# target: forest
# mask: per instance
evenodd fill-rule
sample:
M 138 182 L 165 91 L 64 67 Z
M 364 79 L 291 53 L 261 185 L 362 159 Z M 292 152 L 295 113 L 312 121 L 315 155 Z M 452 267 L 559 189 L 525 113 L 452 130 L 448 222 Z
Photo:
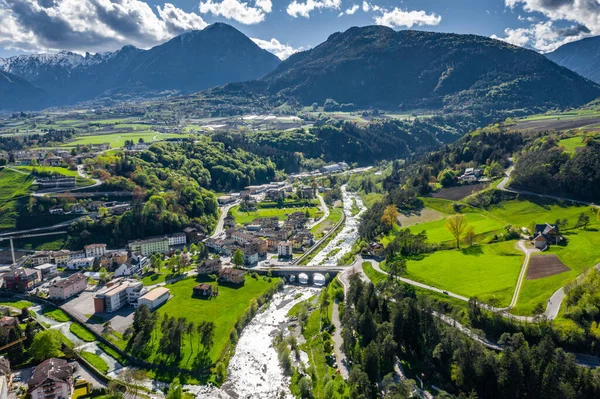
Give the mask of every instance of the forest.
M 399 398 L 410 397 L 411 380 L 396 382 L 390 375 L 396 367 L 405 367 L 409 377 L 420 378 L 424 384 L 437 386 L 445 391 L 440 397 L 481 398 L 594 398 L 600 396 L 600 376 L 599 371 L 578 366 L 574 355 L 556 347 L 550 334 L 543 337 L 538 343 L 530 344 L 521 333 L 503 334 L 498 341 L 504 350 L 499 352 L 488 349 L 481 344 L 472 340 L 457 329 L 447 326 L 437 318 L 434 305 L 426 298 L 416 294 L 413 289 L 396 281 L 381 281 L 377 287 L 362 282 L 359 277 L 353 277 L 342 315 L 344 350 L 353 365 L 349 380 L 351 398 Z

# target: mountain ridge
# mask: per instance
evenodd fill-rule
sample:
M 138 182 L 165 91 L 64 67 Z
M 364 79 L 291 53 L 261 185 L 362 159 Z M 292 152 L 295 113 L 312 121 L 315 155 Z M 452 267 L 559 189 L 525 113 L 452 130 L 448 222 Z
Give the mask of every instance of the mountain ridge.
M 561 46 L 552 52 L 545 54 L 546 57 L 554 62 L 571 70 L 597 83 L 600 83 L 600 36 L 595 36 L 568 43 Z

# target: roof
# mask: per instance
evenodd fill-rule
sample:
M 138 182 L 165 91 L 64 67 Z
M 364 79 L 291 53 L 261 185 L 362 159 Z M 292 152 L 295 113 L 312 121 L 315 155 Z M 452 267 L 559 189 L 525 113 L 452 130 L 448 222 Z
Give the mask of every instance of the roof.
M 140 299 L 144 299 L 146 300 L 153 301 L 157 299 L 166 293 L 170 293 L 170 290 L 166 288 L 162 287 L 157 287 L 144 295 L 140 297 Z
M 56 268 L 56 265 L 54 264 L 48 263 L 44 263 L 44 264 L 37 266 L 34 267 L 34 269 L 42 271 L 41 270 Z
M 202 283 L 204 284 L 200 284 L 194 287 L 194 289 L 200 290 L 204 291 L 212 289 L 212 285 L 207 283 Z
M 157 237 L 152 237 L 145 239 L 136 240 L 132 241 L 129 242 L 130 245 L 138 245 L 155 242 L 168 241 L 168 237 L 166 236 L 161 236 Z
M 104 244 L 92 244 L 84 246 L 85 249 L 104 248 L 108 245 Z
M 33 390 L 45 382 L 49 379 L 56 382 L 70 382 L 73 372 L 73 366 L 63 359 L 51 358 L 41 363 L 36 367 L 32 376 L 28 382 L 29 390 Z
M 77 273 L 72 275 L 65 279 L 55 282 L 51 287 L 61 288 L 65 288 L 69 286 L 77 283 L 82 280 L 86 280 L 87 282 L 87 277 L 81 273 Z
M 243 270 L 231 268 L 226 268 L 221 270 L 221 275 L 240 275 L 245 273 Z
M 17 277 L 21 278 L 33 276 L 33 275 L 38 276 L 38 271 L 34 269 L 19 267 L 21 268 L 16 268 L 12 270 L 5 274 L 4 278 L 17 278 Z

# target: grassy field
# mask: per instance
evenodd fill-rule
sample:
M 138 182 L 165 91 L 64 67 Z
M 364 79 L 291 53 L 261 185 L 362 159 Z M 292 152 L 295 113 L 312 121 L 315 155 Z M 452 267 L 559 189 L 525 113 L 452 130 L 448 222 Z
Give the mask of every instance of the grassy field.
M 16 166 L 15 169 L 30 173 L 34 170 L 44 173 L 58 174 L 69 177 L 76 177 L 76 187 L 85 187 L 95 184 L 94 180 L 86 178 L 80 176 L 76 170 L 72 170 L 67 168 L 60 167 L 46 166 Z
M 600 261 L 600 254 L 596 251 L 600 243 L 600 234 L 596 230 L 598 226 L 595 214 L 588 206 L 575 204 L 568 202 L 544 199 L 533 196 L 521 196 L 516 199 L 510 200 L 485 208 L 475 208 L 467 205 L 462 210 L 470 224 L 474 226 L 476 233 L 488 236 L 494 233 L 503 232 L 503 226 L 510 225 L 517 228 L 528 227 L 533 223 L 553 223 L 558 219 L 567 219 L 567 226 L 563 232 L 569 241 L 567 246 L 552 246 L 549 253 L 555 253 L 571 270 L 560 274 L 535 280 L 525 280 L 514 313 L 530 315 L 539 303 L 544 307 L 549 297 L 559 288 Z M 489 277 L 495 280 L 498 276 L 498 284 L 481 284 L 480 288 L 470 287 L 468 281 L 461 276 L 452 273 L 447 269 L 464 263 L 465 270 L 474 272 L 479 263 L 468 257 L 456 257 L 457 251 L 443 251 L 429 256 L 415 264 L 414 261 L 409 262 L 409 272 L 415 279 L 468 296 L 477 294 L 483 301 L 494 296 L 503 301 L 508 299 L 511 294 L 506 281 L 499 281 L 510 276 L 494 274 Z M 426 230 L 430 242 L 451 242 L 452 237 L 445 227 L 445 219 L 412 225 L 410 230 L 414 233 Z M 426 208 L 440 212 L 442 216 L 455 213 L 451 201 L 432 198 L 423 198 Z M 573 228 L 580 213 L 588 214 L 591 221 L 590 229 L 586 231 Z M 491 259 L 492 266 L 502 262 L 502 258 L 491 257 L 484 251 L 485 259 Z M 382 240 L 384 244 L 394 237 L 392 233 Z M 423 270 L 413 270 L 416 264 L 424 265 Z M 486 250 L 500 244 L 484 245 Z M 429 259 L 436 260 L 429 264 L 423 262 Z M 477 278 L 475 273 L 473 282 L 477 283 Z
M 42 312 L 43 315 L 58 322 L 66 322 L 70 320 L 70 318 L 65 312 L 60 309 L 56 308 L 46 307 Z
M 26 175 L 7 169 L 2 169 L 0 172 L 0 229 L 8 229 L 16 227 L 16 220 L 19 214 L 20 204 L 24 202 L 28 197 L 34 179 L 30 176 Z
M 80 339 L 86 342 L 93 342 L 97 339 L 96 338 L 91 332 L 84 327 L 77 323 L 74 322 L 70 325 L 69 329 L 71 333 L 72 333 Z
M 539 303 L 545 309 L 548 298 L 557 290 L 575 278 L 582 273 L 600 262 L 600 234 L 597 227 L 593 227 L 588 230 L 571 230 L 563 234 L 568 239 L 568 243 L 565 247 L 559 246 L 551 246 L 547 253 L 551 253 L 556 254 L 563 263 L 572 270 L 552 276 L 534 280 L 525 280 L 523 284 L 517 305 L 512 313 L 526 315 L 531 314 Z
M 343 208 L 330 208 L 330 213 L 328 217 L 323 221 L 310 229 L 316 240 L 323 236 L 325 232 L 332 228 L 334 226 L 341 220 L 343 213 Z
M 192 297 L 193 287 L 199 283 L 194 279 L 190 278 L 165 286 L 170 289 L 173 296 L 168 302 L 157 310 L 160 317 L 166 314 L 172 317 L 183 317 L 197 324 L 202 321 L 211 321 L 215 323 L 214 344 L 210 351 L 210 357 L 213 361 L 217 361 L 229 344 L 230 334 L 238 320 L 251 305 L 252 301 L 260 297 L 271 287 L 278 283 L 278 279 L 274 279 L 270 282 L 261 278 L 257 280 L 250 277 L 246 277 L 245 285 L 238 288 L 223 285 L 219 286 L 219 295 L 209 300 Z M 193 360 L 189 358 L 193 352 L 186 338 L 183 347 L 183 355 L 180 367 L 191 367 Z M 197 345 L 194 345 L 195 353 L 197 353 Z
M 409 227 L 412 233 L 418 233 L 422 231 L 426 231 L 428 240 L 433 243 L 450 242 L 454 241 L 454 237 L 446 227 L 446 217 L 438 220 L 422 223 L 413 224 Z M 506 225 L 496 219 L 483 214 L 475 213 L 467 213 L 465 216 L 470 226 L 474 227 L 476 235 L 484 236 L 494 232 L 499 232 Z M 387 236 L 383 238 L 382 243 L 386 246 L 394 237 L 394 230 Z
M 263 208 L 250 212 L 243 212 L 239 210 L 239 206 L 236 206 L 231 209 L 231 213 L 238 224 L 244 224 L 251 223 L 255 218 L 264 217 L 277 217 L 281 220 L 286 220 L 288 215 L 295 212 L 305 212 L 308 210 L 311 218 L 319 218 L 323 215 L 319 208 L 315 207 L 294 207 L 277 209 L 279 208 Z
M 98 370 L 102 373 L 105 374 L 109 371 L 109 367 L 105 361 L 99 356 L 94 353 L 84 351 L 80 353 L 81 357 L 91 364 Z
M 570 153 L 575 153 L 576 149 L 585 146 L 585 144 L 583 141 L 583 136 L 577 136 L 569 138 L 563 139 L 559 141 L 559 145 L 560 145 L 564 146 L 566 151 Z
M 512 296 L 521 266 L 525 255 L 515 247 L 515 241 L 484 245 L 458 250 L 438 251 L 419 260 L 408 260 L 407 265 L 407 272 L 406 277 L 439 288 L 445 289 L 467 297 L 477 296 L 481 300 L 487 302 L 494 301 L 500 306 L 508 305 Z
M 140 132 L 104 134 L 81 136 L 61 146 L 66 147 L 73 147 L 79 145 L 84 145 L 110 143 L 111 148 L 119 148 L 124 146 L 126 140 L 132 140 L 137 143 L 141 137 L 147 144 L 154 141 L 164 140 L 168 138 L 186 138 L 186 135 L 172 134 L 160 133 L 152 131 L 140 131 Z
M 20 309 L 33 306 L 33 303 L 28 301 L 22 300 L 15 300 L 11 299 L 1 298 L 0 303 L 0 307 L 4 306 L 7 307 L 11 307 L 15 308 Z

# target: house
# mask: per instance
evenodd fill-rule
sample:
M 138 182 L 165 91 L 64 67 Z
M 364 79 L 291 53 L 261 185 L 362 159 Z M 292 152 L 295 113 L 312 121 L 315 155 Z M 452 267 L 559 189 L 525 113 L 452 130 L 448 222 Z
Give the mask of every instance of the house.
M 49 213 L 52 215 L 64 215 L 65 213 L 64 209 L 62 207 L 58 206 L 55 206 L 49 209 Z
M 274 229 L 279 227 L 279 218 L 277 217 L 263 217 L 259 218 L 255 218 L 252 223 L 252 224 L 256 224 L 261 226 L 261 228 L 270 228 Z
M 94 308 L 96 313 L 113 312 L 128 304 L 134 304 L 146 291 L 141 281 L 119 279 L 115 279 L 104 288 L 97 292 L 94 296 Z
M 11 336 L 11 330 L 15 331 L 17 337 L 21 335 L 21 331 L 19 327 L 20 323 L 17 317 L 5 316 L 0 318 L 0 336 L 4 338 Z
M 8 399 L 8 392 L 12 383 L 12 374 L 9 360 L 4 357 L 0 356 L 0 399 Z
M 289 241 L 281 241 L 283 242 L 279 242 L 277 249 L 278 256 L 283 257 L 290 257 L 292 256 L 293 248 L 293 244 Z
M 312 233 L 308 230 L 299 230 L 288 240 L 292 242 L 295 249 L 300 249 L 303 247 L 308 247 L 313 246 L 314 242 Z
M 67 268 L 72 270 L 87 269 L 92 267 L 94 263 L 95 259 L 94 257 L 74 258 L 72 257 L 70 261 L 67 264 Z
M 43 264 L 50 263 L 52 259 L 51 254 L 48 252 L 37 252 L 32 256 L 30 258 L 30 262 L 32 266 L 38 266 Z
M 269 238 L 265 241 L 267 241 L 267 247 L 268 251 L 275 252 L 279 249 L 278 248 L 280 242 L 278 239 L 274 238 Z
M 56 266 L 65 267 L 71 259 L 71 252 L 68 250 L 60 250 L 52 253 L 52 256 L 54 260 L 54 262 Z
M 187 242 L 192 243 L 196 243 L 200 241 L 206 237 L 205 233 L 196 228 L 192 227 L 188 227 L 183 230 L 187 237 Z
M 83 205 L 79 204 L 75 204 L 71 207 L 70 212 L 73 213 L 85 213 L 86 211 L 85 207 Z
M 116 277 L 130 276 L 138 272 L 139 272 L 140 268 L 136 265 L 134 265 L 128 262 L 127 262 L 120 264 L 114 271 L 113 276 Z
M 137 306 L 146 305 L 151 311 L 154 310 L 166 302 L 170 297 L 170 290 L 164 287 L 158 287 L 139 297 L 137 301 Z
M 207 283 L 203 283 L 198 285 L 193 288 L 193 295 L 199 297 L 212 297 L 213 295 L 213 287 L 212 285 Z
M 222 197 L 218 197 L 217 200 L 219 205 L 225 205 L 231 203 L 235 200 L 234 197 L 230 196 L 220 196 Z
M 224 227 L 227 228 L 234 228 L 236 223 L 235 220 L 235 218 L 231 215 L 227 215 L 224 219 Z
M 87 277 L 80 273 L 75 273 L 65 279 L 56 282 L 52 284 L 49 288 L 49 299 L 58 301 L 62 301 L 72 297 L 84 291 L 87 287 Z
M 464 174 L 460 176 L 459 177 L 458 179 L 462 181 L 472 183 L 470 182 L 475 182 L 479 181 L 479 178 L 483 175 L 484 171 L 483 169 L 470 168 L 466 168 Z
M 58 275 L 57 270 L 57 266 L 51 263 L 47 263 L 37 266 L 33 267 L 40 272 L 41 278 L 44 281 L 50 280 Z
M 169 246 L 187 245 L 187 235 L 183 232 L 180 233 L 176 233 L 169 236 L 168 235 L 169 242 Z
M 32 289 L 41 282 L 41 274 L 38 270 L 22 267 L 12 269 L 3 276 L 6 289 L 10 291 L 21 292 L 26 292 Z
M 32 399 L 70 399 L 73 389 L 73 379 L 74 365 L 69 363 L 65 359 L 50 358 L 41 363 L 35 368 L 32 376 L 28 383 L 28 392 Z
M 208 238 L 205 243 L 206 247 L 210 249 L 219 254 L 224 254 L 222 255 L 228 256 L 232 253 L 231 249 L 235 243 L 233 240 L 229 239 L 224 240 L 222 239 L 218 239 Z
M 236 284 L 243 285 L 245 281 L 245 272 L 242 270 L 230 268 L 224 268 L 221 272 L 219 277 L 221 282 Z
M 237 243 L 241 245 L 246 245 L 255 240 L 255 237 L 241 230 L 235 229 L 231 229 L 226 232 L 226 235 Z
M 258 252 L 254 249 L 250 247 L 246 247 L 241 250 L 243 251 L 242 252 L 244 257 L 244 263 L 247 265 L 252 265 L 257 264 L 259 260 L 259 256 Z
M 536 224 L 533 239 L 534 246 L 539 249 L 544 249 L 551 245 L 556 245 L 560 243 L 563 239 L 562 235 L 559 233 L 559 229 L 558 225 L 554 224 Z
M 94 258 L 101 257 L 106 254 L 106 249 L 107 245 L 105 244 L 92 244 L 84 246 L 85 256 L 89 258 L 92 257 Z
M 76 180 L 75 177 L 69 177 L 61 175 L 58 175 L 45 178 L 37 178 L 35 182 L 38 185 L 39 189 L 62 188 L 74 188 L 76 184 Z
M 149 256 L 155 253 L 165 254 L 169 253 L 169 238 L 165 236 L 160 237 L 155 237 L 141 240 L 137 240 L 129 242 L 129 249 L 133 252 L 140 253 L 145 256 Z
M 70 258 L 71 256 L 71 260 L 76 259 L 82 259 L 86 257 L 85 254 L 86 253 L 82 250 L 78 250 L 80 251 L 71 251 Z
M 209 259 L 202 262 L 197 268 L 197 273 L 200 275 L 219 274 L 222 268 L 222 263 L 220 259 Z

